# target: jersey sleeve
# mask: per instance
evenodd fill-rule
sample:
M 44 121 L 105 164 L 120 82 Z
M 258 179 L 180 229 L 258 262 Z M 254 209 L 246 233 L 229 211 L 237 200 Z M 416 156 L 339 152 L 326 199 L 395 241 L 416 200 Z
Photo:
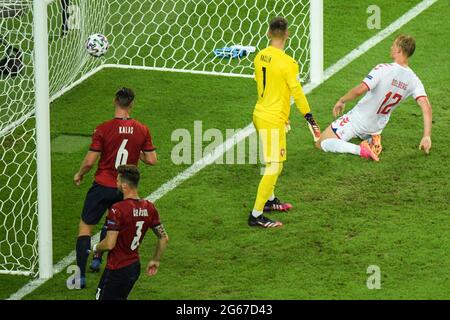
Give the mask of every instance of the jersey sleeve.
M 416 100 L 422 97 L 427 97 L 427 95 L 424 87 L 421 81 L 417 78 L 415 87 L 413 91 L 412 90 L 412 95 L 415 100 Z
M 289 88 L 296 105 L 300 112 L 304 115 L 310 112 L 310 107 L 302 88 L 302 87 L 298 78 L 299 74 L 299 67 L 297 61 L 290 61 L 288 67 L 283 69 L 286 70 L 284 76 L 287 84 Z
M 111 209 L 109 209 L 106 221 L 108 231 L 120 231 L 121 227 L 121 223 L 120 221 L 121 215 L 120 210 L 116 207 L 113 206 Z
M 151 152 L 156 150 L 156 148 L 153 144 L 152 137 L 151 137 L 149 129 L 146 126 L 145 128 L 145 139 L 144 144 L 142 148 L 142 151 L 147 152 Z
M 152 215 L 152 219 L 149 227 L 152 228 L 153 228 L 161 224 L 159 212 L 157 210 L 154 206 L 153 204 L 151 208 Z
M 254 69 L 254 73 L 253 78 L 256 83 L 257 81 L 257 70 L 259 70 L 257 64 L 258 66 L 259 57 L 260 53 L 258 53 L 253 61 Z
M 90 151 L 101 152 L 102 152 L 103 148 L 103 136 L 100 128 L 97 127 L 94 132 L 92 136 L 92 141 L 90 147 Z
M 369 91 L 374 89 L 377 86 L 381 79 L 382 75 L 382 70 L 383 66 L 381 65 L 376 65 L 363 80 L 362 83 L 364 83 L 367 87 Z

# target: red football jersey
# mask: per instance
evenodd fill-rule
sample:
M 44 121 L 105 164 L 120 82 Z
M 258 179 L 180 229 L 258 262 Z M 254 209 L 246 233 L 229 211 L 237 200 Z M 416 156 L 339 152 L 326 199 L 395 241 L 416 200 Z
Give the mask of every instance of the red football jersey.
M 153 145 L 149 130 L 147 127 L 136 120 L 128 118 L 115 118 L 98 126 L 94 132 L 90 151 L 101 152 L 101 156 L 95 176 L 95 181 L 99 184 L 108 187 L 116 187 L 117 167 L 121 165 L 128 164 L 137 165 L 139 160 L 141 151 L 153 151 L 156 149 Z
M 148 229 L 153 228 L 161 224 L 159 215 L 154 205 L 149 201 L 142 199 L 126 199 L 113 205 L 108 213 L 107 220 L 107 231 L 119 231 L 118 237 L 115 247 L 108 253 L 107 264 L 107 268 L 111 270 L 119 269 L 127 266 L 139 260 L 139 254 L 138 249 L 140 244 Z

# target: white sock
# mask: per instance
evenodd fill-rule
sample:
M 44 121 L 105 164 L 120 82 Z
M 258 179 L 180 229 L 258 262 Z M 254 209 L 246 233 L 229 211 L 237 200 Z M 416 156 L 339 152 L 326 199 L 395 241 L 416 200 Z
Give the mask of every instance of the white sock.
M 275 195 L 273 193 L 269 198 L 269 199 L 267 200 L 272 201 L 275 199 Z
M 321 147 L 323 151 L 327 152 L 340 153 L 349 153 L 357 155 L 360 155 L 360 146 L 355 144 L 350 143 L 336 138 L 332 138 L 324 140 L 321 143 Z
M 260 216 L 261 214 L 262 216 L 262 211 L 258 211 L 254 209 L 253 208 L 252 215 L 252 216 L 256 218 Z

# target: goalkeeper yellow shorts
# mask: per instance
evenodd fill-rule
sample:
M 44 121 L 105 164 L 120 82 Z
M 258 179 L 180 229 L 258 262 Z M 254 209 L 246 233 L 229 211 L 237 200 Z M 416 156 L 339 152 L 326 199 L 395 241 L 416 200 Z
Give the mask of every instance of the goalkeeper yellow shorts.
M 255 127 L 258 134 L 260 146 L 262 147 L 262 153 L 265 163 L 278 162 L 282 162 L 286 160 L 286 125 L 278 125 L 267 121 L 260 118 L 256 116 L 253 116 L 253 122 Z

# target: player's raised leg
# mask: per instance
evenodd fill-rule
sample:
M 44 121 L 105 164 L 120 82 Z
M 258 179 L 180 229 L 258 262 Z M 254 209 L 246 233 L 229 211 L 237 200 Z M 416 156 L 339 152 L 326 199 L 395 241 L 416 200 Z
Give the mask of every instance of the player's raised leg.
M 359 145 L 348 142 L 342 139 L 337 136 L 336 131 L 332 124 L 323 132 L 319 140 L 317 141 L 316 146 L 320 149 L 326 152 L 339 153 L 347 153 L 357 155 L 363 158 L 370 159 L 375 161 L 379 161 L 379 159 L 375 152 L 372 150 L 367 141 L 362 141 Z
M 333 121 L 329 127 L 321 133 L 321 136 L 315 145 L 320 149 L 326 152 L 341 153 L 348 153 L 357 155 L 363 158 L 371 159 L 375 161 L 379 161 L 378 157 L 371 149 L 367 142 L 365 140 L 359 145 L 347 142 L 353 138 L 358 137 L 358 135 L 353 125 L 350 116 L 350 112 Z M 368 90 L 366 84 L 361 84 L 352 89 L 345 95 L 338 100 L 333 109 L 333 115 L 336 117 L 342 114 L 344 110 L 346 101 L 350 101 L 363 94 Z

